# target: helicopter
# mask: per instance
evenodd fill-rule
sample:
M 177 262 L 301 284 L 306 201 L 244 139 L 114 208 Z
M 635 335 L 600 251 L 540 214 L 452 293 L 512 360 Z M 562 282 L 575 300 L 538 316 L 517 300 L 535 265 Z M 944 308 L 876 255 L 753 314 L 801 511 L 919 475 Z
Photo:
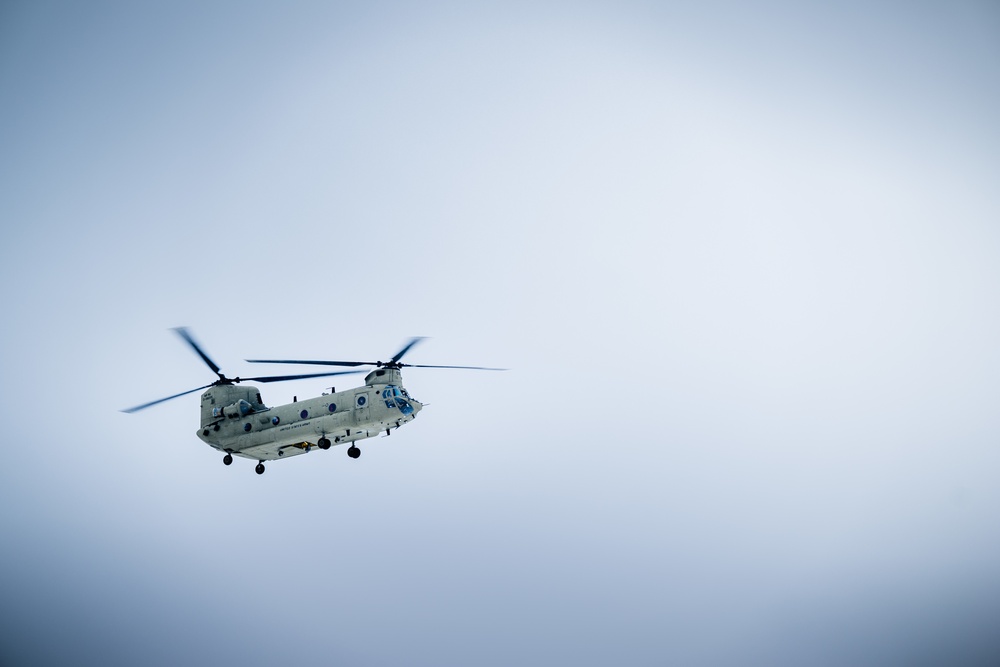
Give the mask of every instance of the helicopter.
M 405 367 L 501 371 L 506 369 L 469 366 L 452 366 L 407 364 L 400 361 L 423 337 L 414 337 L 386 362 L 247 359 L 249 363 L 291 364 L 354 367 L 374 366 L 366 375 L 364 386 L 340 392 L 333 390 L 318 397 L 267 408 L 257 387 L 239 384 L 246 382 L 267 383 L 365 373 L 365 369 L 288 375 L 228 378 L 194 339 L 186 327 L 173 329 L 219 378 L 210 384 L 122 410 L 130 414 L 204 389 L 201 399 L 201 424 L 196 436 L 210 446 L 224 453 L 223 464 L 232 465 L 234 455 L 257 461 L 255 471 L 259 476 L 265 472 L 264 461 L 279 460 L 310 452 L 314 447 L 325 451 L 336 445 L 349 444 L 347 455 L 354 460 L 362 456 L 357 442 L 398 428 L 416 418 L 425 405 L 412 397 L 402 385 L 401 369 Z

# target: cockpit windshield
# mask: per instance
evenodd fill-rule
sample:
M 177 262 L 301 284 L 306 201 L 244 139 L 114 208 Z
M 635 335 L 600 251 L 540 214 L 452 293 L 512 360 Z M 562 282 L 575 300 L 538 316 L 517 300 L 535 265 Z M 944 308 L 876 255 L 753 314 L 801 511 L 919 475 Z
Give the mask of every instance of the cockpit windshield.
M 387 385 L 382 394 L 386 407 L 391 409 L 398 408 L 403 414 L 407 415 L 412 413 L 413 409 L 408 401 L 409 397 L 405 389 L 394 385 Z

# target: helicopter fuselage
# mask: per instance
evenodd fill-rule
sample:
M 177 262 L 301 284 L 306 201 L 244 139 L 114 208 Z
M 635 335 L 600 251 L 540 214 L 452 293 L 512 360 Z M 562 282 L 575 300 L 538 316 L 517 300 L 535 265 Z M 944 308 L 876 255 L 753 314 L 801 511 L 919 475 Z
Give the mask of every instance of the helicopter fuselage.
M 218 385 L 208 388 L 201 396 L 201 427 L 196 434 L 200 439 L 216 449 L 233 455 L 260 461 L 275 460 L 305 453 L 326 442 L 326 446 L 350 443 L 375 436 L 413 420 L 423 405 L 408 395 L 402 385 L 399 371 L 394 369 L 380 369 L 367 374 L 365 386 L 273 407 L 265 407 L 257 388 L 252 386 Z
M 173 329 L 214 373 L 218 379 L 209 384 L 122 410 L 130 414 L 203 390 L 201 397 L 201 425 L 196 434 L 203 442 L 224 453 L 223 464 L 232 465 L 234 455 L 259 461 L 254 470 L 259 476 L 265 472 L 264 461 L 286 458 L 311 451 L 313 447 L 328 449 L 335 445 L 348 443 L 347 454 L 352 460 L 361 457 L 361 449 L 353 443 L 397 428 L 413 420 L 424 406 L 403 388 L 400 371 L 403 367 L 500 371 L 505 369 L 474 366 L 408 364 L 400 361 L 423 337 L 413 337 L 387 361 L 344 361 L 277 359 L 246 359 L 250 363 L 313 365 L 355 368 L 374 365 L 375 369 L 367 373 L 364 386 L 340 392 L 333 390 L 318 397 L 275 407 L 266 407 L 257 387 L 241 384 L 245 382 L 272 383 L 364 373 L 364 369 L 229 378 L 199 345 L 184 326 Z

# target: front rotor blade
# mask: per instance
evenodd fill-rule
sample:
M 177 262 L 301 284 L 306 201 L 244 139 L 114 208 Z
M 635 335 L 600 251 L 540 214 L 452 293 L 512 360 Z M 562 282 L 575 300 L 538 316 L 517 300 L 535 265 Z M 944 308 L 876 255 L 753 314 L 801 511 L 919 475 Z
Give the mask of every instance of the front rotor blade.
M 169 400 L 192 393 L 205 389 L 214 385 L 210 384 L 204 386 L 167 397 L 127 409 L 121 410 L 121 412 L 128 413 L 130 414 Z
M 311 378 L 326 377 L 342 375 L 364 373 L 363 369 L 356 371 L 346 371 L 323 373 L 276 376 L 268 376 L 248 378 L 240 378 L 240 382 L 247 381 L 253 381 L 265 383 L 286 381 Z
M 425 339 L 425 337 L 415 337 L 395 355 L 391 358 L 390 363 L 394 364 L 399 362 L 400 359 L 416 344 L 421 341 Z
M 193 339 L 185 327 L 178 327 L 173 330 L 179 334 L 194 350 L 202 359 L 216 374 L 220 374 L 220 370 L 219 366 L 215 364 Z
M 481 367 L 459 366 L 437 365 L 403 364 L 399 364 L 403 367 L 420 368 L 435 368 L 458 369 L 484 370 L 491 371 L 505 371 L 509 369 L 501 368 L 493 368 Z
M 251 363 L 267 363 L 290 364 L 319 365 L 342 366 L 352 367 L 366 365 L 377 365 L 377 362 L 334 361 L 312 360 L 250 360 L 248 359 L 244 361 Z

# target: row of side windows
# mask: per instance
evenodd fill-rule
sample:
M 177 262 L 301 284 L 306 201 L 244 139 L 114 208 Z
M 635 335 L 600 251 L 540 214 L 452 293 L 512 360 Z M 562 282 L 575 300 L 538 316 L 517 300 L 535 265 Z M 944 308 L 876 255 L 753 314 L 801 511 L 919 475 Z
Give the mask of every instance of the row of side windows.
M 367 402 L 367 397 L 363 394 L 356 396 L 356 400 L 358 407 L 364 407 Z M 327 408 L 330 413 L 336 412 L 338 406 L 334 403 L 329 403 Z M 304 409 L 299 413 L 300 419 L 307 419 L 309 416 L 309 411 Z M 281 422 L 279 417 L 275 417 L 271 419 L 272 425 L 277 425 Z M 250 423 L 247 423 L 243 426 L 245 431 L 249 432 L 252 428 Z M 398 388 L 396 391 L 396 395 L 398 395 Z M 387 405 L 391 405 L 387 400 Z

